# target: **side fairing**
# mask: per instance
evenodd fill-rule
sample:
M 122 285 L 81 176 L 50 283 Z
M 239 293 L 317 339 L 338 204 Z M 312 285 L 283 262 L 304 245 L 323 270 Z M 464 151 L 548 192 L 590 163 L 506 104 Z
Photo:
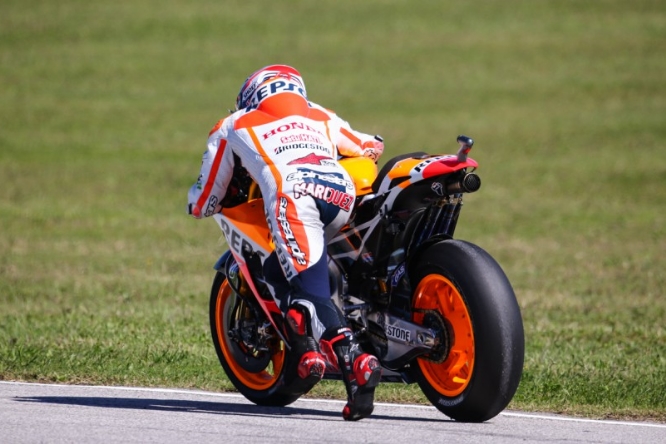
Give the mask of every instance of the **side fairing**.
M 275 316 L 280 316 L 281 312 L 276 302 L 271 295 L 260 289 L 265 285 L 253 280 L 255 273 L 250 270 L 261 270 L 265 261 L 273 250 L 272 239 L 270 232 L 265 222 L 266 218 L 264 212 L 263 199 L 255 199 L 232 208 L 226 208 L 219 214 L 213 215 L 223 232 L 230 250 L 240 269 L 242 274 L 265 313 L 271 313 Z M 278 328 L 275 319 L 270 319 L 274 326 Z
M 265 222 L 266 218 L 263 205 L 263 199 L 256 199 L 232 208 L 226 208 L 220 213 L 214 215 L 214 218 L 223 232 L 227 241 L 228 246 L 236 258 L 242 260 L 245 255 L 255 253 L 261 258 L 262 263 L 266 259 L 273 249 L 271 235 Z

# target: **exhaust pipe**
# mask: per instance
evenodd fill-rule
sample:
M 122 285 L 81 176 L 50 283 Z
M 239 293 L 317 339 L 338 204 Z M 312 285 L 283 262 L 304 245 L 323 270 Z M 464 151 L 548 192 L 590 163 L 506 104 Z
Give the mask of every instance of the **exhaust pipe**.
M 447 192 L 450 194 L 467 193 L 471 193 L 475 192 L 479 190 L 481 185 L 481 180 L 479 176 L 475 173 L 466 173 L 461 180 L 452 183 L 447 186 Z

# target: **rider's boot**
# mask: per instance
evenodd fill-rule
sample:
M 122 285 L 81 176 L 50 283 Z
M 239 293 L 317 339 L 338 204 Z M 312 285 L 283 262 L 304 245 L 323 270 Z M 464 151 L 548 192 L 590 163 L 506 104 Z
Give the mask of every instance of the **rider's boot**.
M 307 310 L 302 309 L 297 305 L 293 305 L 287 311 L 286 318 L 290 331 L 290 339 L 293 354 L 300 357 L 296 366 L 296 373 L 300 381 L 296 387 L 308 390 L 321 380 L 324 374 L 326 366 L 325 360 L 320 352 L 316 341 L 308 331 Z
M 350 329 L 346 326 L 325 331 L 320 342 L 322 351 L 329 356 L 333 353 L 336 359 L 344 381 L 347 393 L 348 399 L 342 413 L 344 420 L 355 421 L 369 416 L 373 412 L 374 392 L 381 379 L 381 368 L 378 359 L 373 355 L 363 352 Z

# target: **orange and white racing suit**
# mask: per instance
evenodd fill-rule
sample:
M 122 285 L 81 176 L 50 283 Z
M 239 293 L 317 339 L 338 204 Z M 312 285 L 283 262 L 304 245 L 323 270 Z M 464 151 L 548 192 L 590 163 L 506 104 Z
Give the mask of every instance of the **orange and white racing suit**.
M 232 177 L 235 155 L 258 185 L 263 196 L 267 220 L 274 239 L 277 257 L 285 278 L 292 284 L 302 278 L 298 286 L 301 292 L 313 298 L 330 299 L 326 253 L 326 240 L 347 223 L 355 198 L 354 184 L 346 171 L 337 161 L 338 155 L 352 157 L 365 155 L 376 161 L 383 149 L 383 144 L 373 136 L 352 130 L 348 123 L 329 110 L 310 102 L 298 92 L 298 86 L 282 79 L 277 79 L 262 86 L 266 91 L 265 98 L 255 106 L 240 110 L 219 121 L 210 132 L 198 179 L 189 192 L 189 212 L 196 218 L 210 216 L 222 210 L 221 204 Z

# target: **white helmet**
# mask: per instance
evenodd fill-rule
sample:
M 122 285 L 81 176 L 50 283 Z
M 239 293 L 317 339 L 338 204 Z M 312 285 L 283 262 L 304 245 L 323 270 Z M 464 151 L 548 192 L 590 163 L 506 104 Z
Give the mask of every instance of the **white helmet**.
M 256 71 L 246 79 L 240 90 L 236 100 L 236 110 L 243 109 L 253 104 L 255 105 L 266 97 L 257 97 L 256 103 L 253 103 L 253 99 L 259 87 L 266 82 L 277 77 L 282 78 L 294 84 L 298 89 L 296 92 L 307 98 L 304 82 L 300 74 L 295 68 L 285 65 L 269 65 Z

